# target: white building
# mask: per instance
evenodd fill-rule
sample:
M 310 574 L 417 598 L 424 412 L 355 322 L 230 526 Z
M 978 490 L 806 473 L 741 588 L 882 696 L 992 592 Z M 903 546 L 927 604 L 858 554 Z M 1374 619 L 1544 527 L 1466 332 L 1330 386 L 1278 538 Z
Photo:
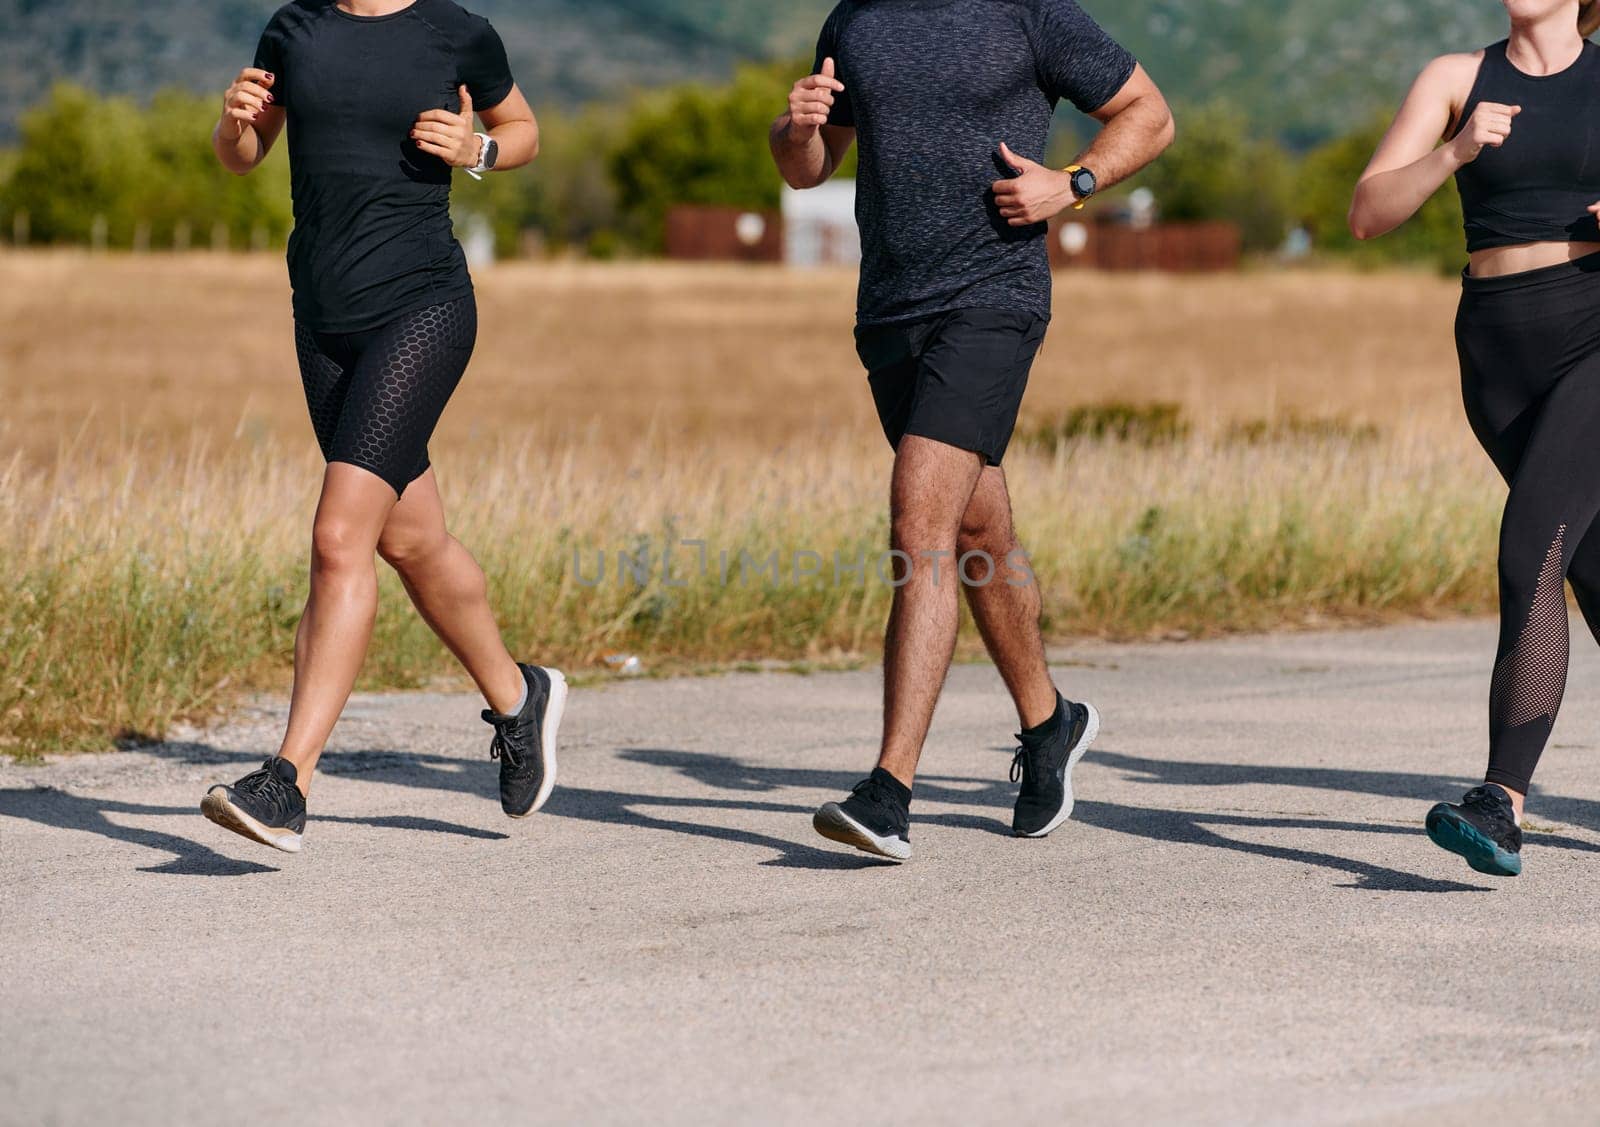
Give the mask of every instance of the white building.
M 784 226 L 785 262 L 792 267 L 814 267 L 826 265 L 859 265 L 861 257 L 859 234 L 855 219 L 855 182 L 851 180 L 831 180 L 815 188 L 805 190 L 783 189 L 781 205 Z

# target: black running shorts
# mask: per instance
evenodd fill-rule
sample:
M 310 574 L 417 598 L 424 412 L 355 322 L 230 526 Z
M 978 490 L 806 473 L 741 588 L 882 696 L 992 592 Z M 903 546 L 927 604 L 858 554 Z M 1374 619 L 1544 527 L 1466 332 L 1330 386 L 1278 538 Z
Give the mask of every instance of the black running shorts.
M 428 443 L 450 397 L 468 365 L 475 341 L 477 324 L 475 300 L 471 295 L 401 315 L 378 328 L 348 333 L 319 332 L 296 323 L 296 346 L 311 420 L 325 460 L 360 466 L 385 480 L 398 495 L 429 468 Z
M 999 465 L 1012 436 L 1031 367 L 1045 334 L 1047 322 L 1030 313 L 976 308 L 951 311 L 918 320 L 859 326 L 856 331 L 857 351 L 868 373 L 870 387 L 886 437 L 896 450 L 904 435 L 915 435 L 981 454 L 989 465 Z

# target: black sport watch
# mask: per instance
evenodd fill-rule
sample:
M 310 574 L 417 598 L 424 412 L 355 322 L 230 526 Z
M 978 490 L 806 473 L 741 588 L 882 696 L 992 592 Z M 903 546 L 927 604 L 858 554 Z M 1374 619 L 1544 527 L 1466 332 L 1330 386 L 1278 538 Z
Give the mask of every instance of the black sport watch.
M 1080 209 L 1084 206 L 1084 202 L 1097 191 L 1097 179 L 1092 171 L 1079 165 L 1071 165 L 1064 170 L 1071 177 L 1071 185 L 1077 201 L 1074 205 L 1074 209 Z

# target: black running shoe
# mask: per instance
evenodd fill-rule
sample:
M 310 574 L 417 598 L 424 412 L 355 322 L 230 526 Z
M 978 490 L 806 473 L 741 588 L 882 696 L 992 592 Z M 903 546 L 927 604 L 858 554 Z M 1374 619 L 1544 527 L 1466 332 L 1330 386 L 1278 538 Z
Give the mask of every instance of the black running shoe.
M 209 820 L 240 835 L 287 852 L 300 852 L 306 819 L 306 802 L 297 786 L 297 770 L 294 763 L 275 757 L 267 760 L 261 769 L 246 775 L 231 786 L 219 784 L 212 787 L 201 801 L 201 811 Z
M 1075 801 L 1071 777 L 1072 770 L 1096 738 L 1100 725 L 1099 715 L 1092 705 L 1069 702 L 1062 698 L 1063 718 L 1052 737 L 1037 742 L 1018 734 L 1019 745 L 1013 760 L 1010 776 L 1012 782 L 1020 782 L 1020 792 L 1014 808 L 1013 831 L 1016 836 L 1045 837 L 1071 815 Z
M 876 768 L 870 777 L 855 785 L 850 797 L 839 803 L 829 802 L 819 808 L 813 816 L 813 828 L 824 837 L 897 862 L 903 862 L 911 857 L 908 808 L 896 791 L 897 781 L 881 768 Z
M 1483 784 L 1467 792 L 1460 804 L 1439 803 L 1430 810 L 1426 819 L 1426 829 L 1431 840 L 1440 847 L 1463 856 L 1473 870 L 1490 875 L 1517 876 L 1523 870 L 1520 855 L 1522 836 L 1510 797 L 1504 789 L 1495 784 Z
M 504 812 L 514 818 L 526 817 L 539 810 L 548 798 L 555 784 L 557 772 L 557 736 L 567 697 L 567 685 L 561 671 L 522 664 L 520 668 L 528 684 L 527 698 L 520 713 L 514 716 L 503 715 L 485 708 L 481 718 L 495 729 L 490 755 L 500 761 L 500 797 Z

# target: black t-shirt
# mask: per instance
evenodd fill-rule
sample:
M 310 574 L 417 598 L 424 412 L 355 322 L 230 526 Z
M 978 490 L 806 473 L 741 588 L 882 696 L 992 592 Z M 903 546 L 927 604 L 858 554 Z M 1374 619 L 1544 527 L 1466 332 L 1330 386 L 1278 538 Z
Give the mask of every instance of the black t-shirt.
M 1100 108 L 1121 89 L 1135 70 L 1135 58 L 1113 40 L 1072 0 L 842 0 L 827 20 L 819 39 L 815 69 L 831 55 L 846 91 L 836 96 L 830 123 L 855 128 L 860 152 L 856 207 L 863 252 L 857 316 L 864 325 L 917 318 L 959 308 L 1001 308 L 1050 316 L 1050 278 L 1043 225 L 1010 228 L 993 203 L 992 184 L 1004 174 L 997 152 L 1002 140 L 1017 154 L 1041 161 L 1054 108 L 1063 97 L 1087 114 Z
M 448 214 L 452 167 L 415 146 L 409 132 L 420 113 L 432 109 L 460 110 L 458 86 L 466 84 L 476 110 L 493 108 L 514 88 L 503 45 L 490 23 L 447 0 L 420 0 L 391 16 L 361 17 L 344 12 L 331 0 L 294 0 L 275 13 L 261 37 L 254 65 L 274 74 L 273 97 L 285 109 L 295 220 L 287 253 L 296 319 L 320 331 L 347 332 L 376 327 L 404 313 L 471 294 L 471 281 Z

